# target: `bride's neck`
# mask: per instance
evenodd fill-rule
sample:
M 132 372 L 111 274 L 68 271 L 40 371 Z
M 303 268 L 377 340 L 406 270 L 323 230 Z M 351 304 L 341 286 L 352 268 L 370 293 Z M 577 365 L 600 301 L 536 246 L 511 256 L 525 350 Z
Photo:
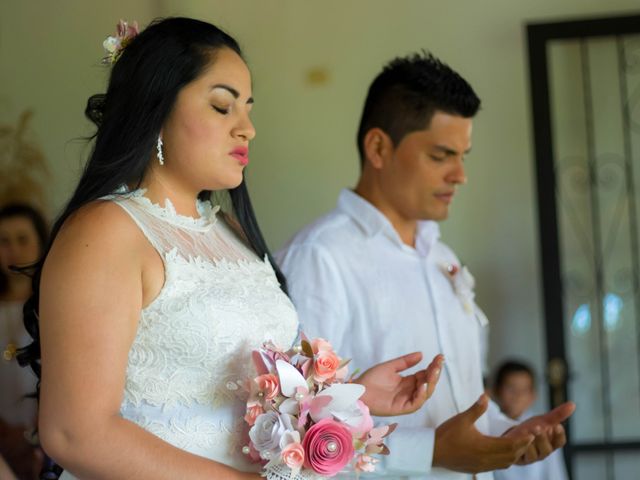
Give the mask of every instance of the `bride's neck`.
M 199 192 L 185 187 L 176 181 L 171 181 L 162 175 L 152 172 L 149 179 L 145 179 L 140 186 L 145 189 L 145 196 L 152 202 L 164 206 L 166 199 L 170 200 L 178 214 L 195 218 L 199 216 L 196 206 L 196 200 Z

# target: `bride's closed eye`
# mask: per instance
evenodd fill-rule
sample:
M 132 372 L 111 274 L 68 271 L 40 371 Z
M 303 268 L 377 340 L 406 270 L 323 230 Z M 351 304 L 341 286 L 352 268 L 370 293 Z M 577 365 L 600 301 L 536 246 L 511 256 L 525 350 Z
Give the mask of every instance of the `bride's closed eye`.
M 219 107 L 215 105 L 212 105 L 212 108 L 219 113 L 225 115 L 229 113 L 230 107 Z

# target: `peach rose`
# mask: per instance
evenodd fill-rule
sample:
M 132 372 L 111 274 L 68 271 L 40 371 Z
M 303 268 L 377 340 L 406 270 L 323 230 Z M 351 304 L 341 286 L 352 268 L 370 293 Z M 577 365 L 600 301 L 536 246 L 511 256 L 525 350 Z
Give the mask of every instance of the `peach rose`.
M 304 450 L 301 444 L 297 442 L 294 442 L 289 444 L 282 450 L 281 455 L 283 461 L 287 466 L 293 470 L 298 470 L 302 467 L 305 458 L 304 454 Z
M 248 404 L 244 418 L 248 425 L 253 426 L 257 417 L 263 413 L 265 413 L 261 405 L 257 403 Z
M 324 382 L 334 377 L 340 365 L 340 359 L 332 350 L 320 350 L 314 360 L 314 379 L 319 382 Z
M 258 387 L 258 390 L 263 393 L 265 400 L 272 400 L 278 395 L 279 391 L 279 381 L 278 377 L 274 374 L 264 374 L 256 377 L 255 381 Z

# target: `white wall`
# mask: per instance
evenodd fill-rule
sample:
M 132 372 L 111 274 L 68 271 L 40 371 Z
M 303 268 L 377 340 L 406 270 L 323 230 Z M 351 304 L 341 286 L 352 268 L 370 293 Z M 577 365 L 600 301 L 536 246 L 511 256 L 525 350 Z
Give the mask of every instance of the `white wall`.
M 105 74 L 100 66 L 101 42 L 119 18 L 136 18 L 143 24 L 157 14 L 183 14 L 207 20 L 225 28 L 240 40 L 254 75 L 255 119 L 258 134 L 253 146 L 248 176 L 258 215 L 270 245 L 276 249 L 299 228 L 333 206 L 340 188 L 354 185 L 358 170 L 354 137 L 364 97 L 369 83 L 388 59 L 426 47 L 468 78 L 483 100 L 483 108 L 475 123 L 473 153 L 467 158 L 469 184 L 460 191 L 452 216 L 443 226 L 443 238 L 453 246 L 478 279 L 478 299 L 492 321 L 491 362 L 512 354 L 530 359 L 540 371 L 544 363 L 540 275 L 526 49 L 524 25 L 529 20 L 553 20 L 638 10 L 637 0 L 486 0 L 450 0 L 446 3 L 429 0 L 326 0 L 322 2 L 237 0 L 173 0 L 137 2 L 21 1 L 0 0 L 0 122 L 13 120 L 24 106 L 36 107 L 35 131 L 50 159 L 57 180 L 51 189 L 54 206 L 60 206 L 74 183 L 81 158 L 81 149 L 65 142 L 91 131 L 81 115 L 87 95 L 100 91 Z M 316 87 L 305 81 L 310 68 L 327 69 L 329 82 Z
M 109 69 L 99 63 L 104 54 L 102 40 L 115 33 L 115 26 L 120 18 L 136 18 L 144 25 L 161 13 L 156 1 L 150 0 L 127 1 L 123 0 L 95 1 L 69 0 L 52 1 L 42 0 L 0 0 L 0 123 L 14 124 L 23 110 L 32 108 L 35 114 L 31 122 L 32 139 L 40 145 L 48 158 L 53 177 L 49 192 L 52 205 L 49 214 L 55 214 L 68 198 L 77 180 L 89 150 L 86 143 L 79 138 L 93 134 L 92 124 L 84 117 L 84 109 L 89 95 L 104 92 Z

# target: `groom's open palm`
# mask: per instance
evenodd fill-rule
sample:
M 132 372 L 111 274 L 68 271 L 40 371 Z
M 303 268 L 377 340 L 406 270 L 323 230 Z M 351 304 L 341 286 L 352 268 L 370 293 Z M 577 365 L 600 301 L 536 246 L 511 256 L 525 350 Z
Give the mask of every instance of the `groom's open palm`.
M 422 360 L 422 354 L 418 351 L 379 364 L 369 369 L 354 381 L 366 387 L 366 391 L 362 398 L 363 402 L 368 406 L 372 415 L 381 416 L 392 416 L 406 414 L 417 411 L 432 395 L 438 382 L 444 359 L 444 355 L 436 355 L 427 368 L 410 375 L 402 376 L 401 372 L 414 366 Z

